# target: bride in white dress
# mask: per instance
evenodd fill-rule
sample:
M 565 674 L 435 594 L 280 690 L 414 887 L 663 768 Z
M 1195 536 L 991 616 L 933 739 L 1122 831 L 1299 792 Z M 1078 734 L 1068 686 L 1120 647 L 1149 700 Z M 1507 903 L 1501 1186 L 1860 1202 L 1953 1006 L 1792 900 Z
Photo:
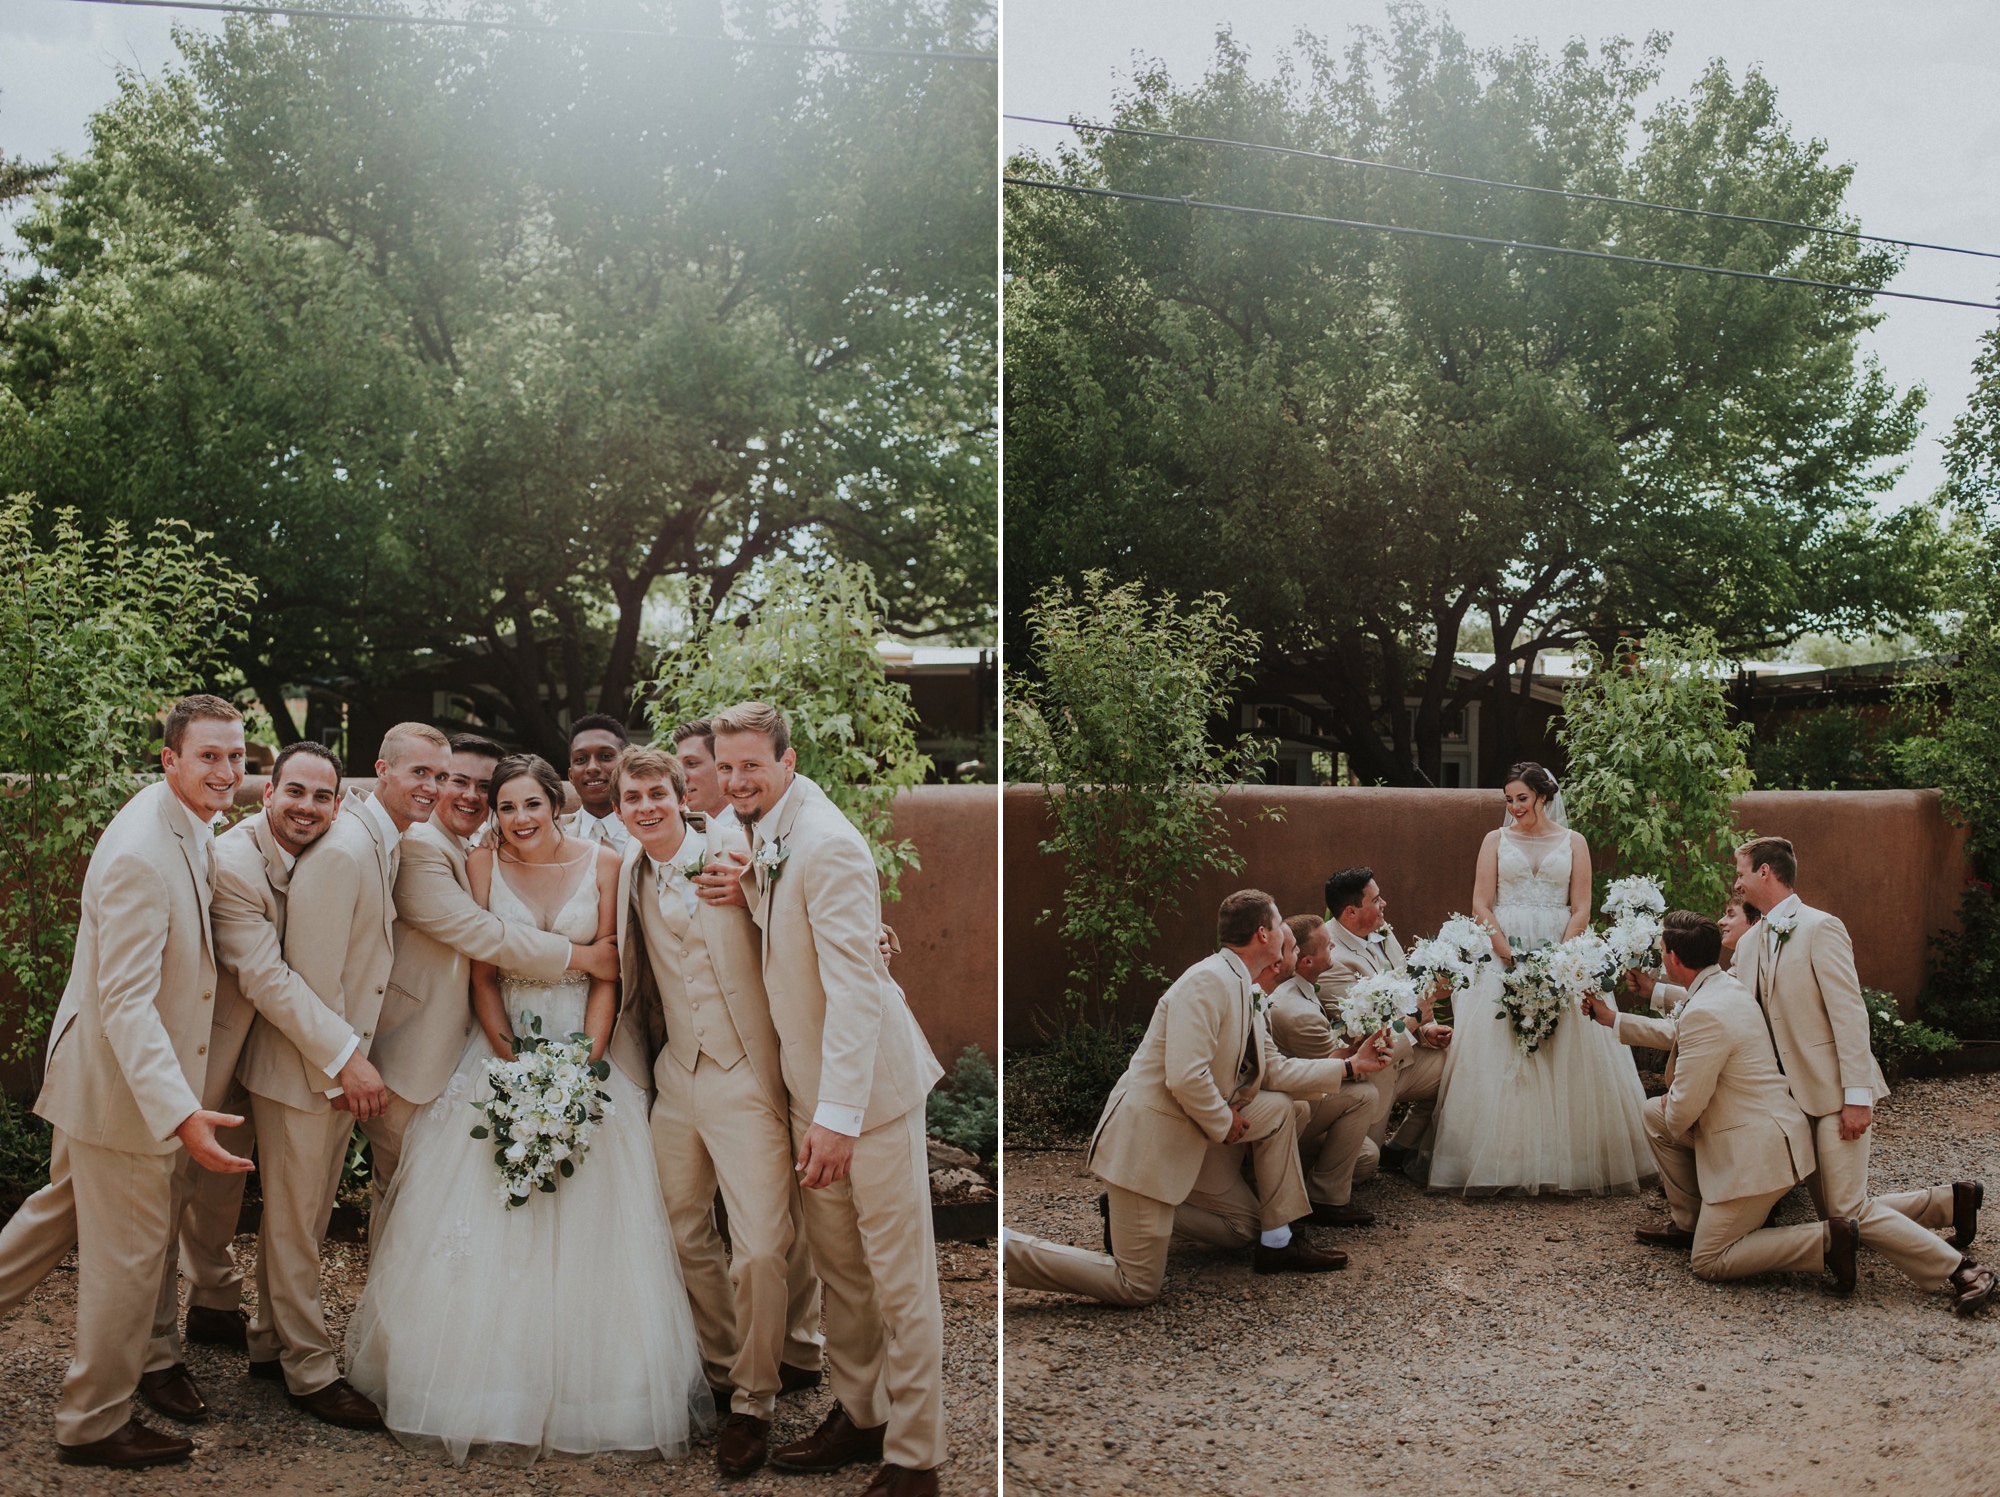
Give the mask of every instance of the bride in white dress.
M 617 1002 L 614 985 L 574 973 L 555 984 L 535 982 L 473 964 L 473 1007 L 479 1023 L 445 1092 L 413 1120 L 384 1211 L 365 1292 L 347 1334 L 351 1382 L 375 1401 L 398 1441 L 463 1463 L 471 1456 L 519 1466 L 549 1455 L 613 1454 L 633 1460 L 676 1457 L 714 1416 L 689 1305 L 659 1187 L 643 1095 L 614 1065 L 602 1086 L 613 1103 L 574 1174 L 511 1210 L 504 1205 L 491 1145 L 470 1135 L 484 1117 L 472 1104 L 492 1096 L 485 1074 L 488 1059 L 513 1055 L 509 1039 L 539 1015 L 545 1036 L 588 1033 L 596 1059 L 607 1045 Z M 564 835 L 554 820 L 563 802 L 561 783 L 545 760 L 515 755 L 496 768 L 491 787 L 495 834 L 467 863 L 474 894 L 495 913 L 588 943 L 612 932 L 619 861 L 611 849 Z
M 1611 1030 L 1568 1012 L 1533 1055 L 1522 1054 L 1499 1010 L 1500 970 L 1522 953 L 1561 942 L 1587 927 L 1591 902 L 1591 859 L 1585 839 L 1562 824 L 1556 783 L 1545 768 L 1531 763 L 1514 766 L 1504 786 L 1508 824 L 1488 834 L 1478 855 L 1473 912 L 1491 927 L 1496 959 L 1460 1001 L 1429 1153 L 1428 1187 L 1467 1195 L 1555 1193 L 1573 1195 L 1631 1194 L 1657 1173 L 1643 1128 L 1644 1093 L 1630 1049 L 1614 1040 Z

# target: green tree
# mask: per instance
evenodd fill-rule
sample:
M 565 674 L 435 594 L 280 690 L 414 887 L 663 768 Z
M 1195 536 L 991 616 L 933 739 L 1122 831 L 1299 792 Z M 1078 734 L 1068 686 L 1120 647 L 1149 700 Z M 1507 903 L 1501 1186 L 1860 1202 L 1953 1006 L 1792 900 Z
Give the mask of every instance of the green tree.
M 1586 642 L 1581 655 L 1589 674 L 1565 692 L 1559 736 L 1570 762 L 1562 787 L 1571 823 L 1598 853 L 1593 904 L 1599 904 L 1610 879 L 1641 873 L 1660 881 L 1670 907 L 1717 913 L 1731 890 L 1730 856 L 1740 839 L 1731 803 L 1753 783 L 1745 757 L 1751 729 L 1730 721 L 1722 659 L 1712 635 L 1698 629 L 1681 636 L 1650 634 L 1643 644 L 1627 639 L 1608 657 Z
M 1435 783 L 1448 709 L 1481 698 L 1502 762 L 1517 752 L 1535 656 L 1576 643 L 1705 624 L 1734 652 L 1826 627 L 1849 630 L 1911 618 L 1929 606 L 1935 528 L 1927 511 L 1874 514 L 1916 432 L 1922 393 L 1897 394 L 1858 343 L 1879 318 L 1867 297 L 1010 186 L 1005 207 L 1009 580 L 1027 590 L 1098 567 L 1156 589 L 1222 590 L 1335 750 L 1367 781 Z M 1712 64 L 1687 94 L 1637 114 L 1658 79 L 1665 39 L 1477 52 L 1443 19 L 1397 4 L 1385 32 L 1362 31 L 1344 57 L 1306 38 L 1267 81 L 1226 33 L 1199 84 L 1141 71 L 1114 122 L 1149 130 L 1245 140 L 1480 177 L 1789 220 L 1846 225 L 1849 172 L 1787 126 L 1765 77 Z M 1877 286 L 1899 263 L 1887 249 L 1767 224 L 1726 223 L 1178 141 L 1086 134 L 1076 148 L 1010 163 L 1019 176 Z M 1454 674 L 1460 630 L 1488 633 L 1496 662 L 1475 682 Z M 1025 621 L 1009 625 L 1012 652 L 1028 651 Z
M 932 762 L 916 748 L 915 719 L 906 685 L 889 681 L 876 643 L 883 633 L 883 605 L 869 572 L 861 563 L 823 565 L 812 570 L 781 558 L 758 575 L 753 596 L 726 599 L 722 608 L 711 608 L 703 594 L 694 596 L 693 624 L 684 638 L 661 652 L 658 675 L 647 690 L 648 715 L 656 736 L 742 701 L 763 700 L 786 711 L 799 772 L 813 779 L 867 837 L 885 883 L 885 898 L 897 898 L 901 870 L 921 866 L 913 843 L 892 838 L 891 804 L 897 792 L 923 784 Z
M 117 524 L 93 538 L 69 509 L 42 516 L 26 496 L 14 496 L 0 510 L 0 776 L 0 890 L 0 955 L 19 995 L 17 1036 L 6 1060 L 36 1060 L 72 963 L 82 875 L 98 836 L 132 793 L 149 754 L 149 737 L 169 699 L 198 687 L 213 671 L 255 597 L 254 586 L 203 549 L 208 538 L 179 523 L 163 522 L 140 544 Z
M 482 685 L 513 736 L 557 753 L 564 713 L 624 709 L 648 668 L 641 631 L 648 596 L 700 581 L 716 596 L 771 557 L 830 553 L 874 565 L 899 630 L 946 637 L 991 626 L 995 585 L 994 70 L 989 65 L 666 45 L 654 40 L 254 19 L 179 37 L 184 62 L 153 80 L 132 76 L 22 230 L 35 265 L 11 285 L 0 375 L 18 398 L 0 429 L 0 478 L 101 517 L 188 516 L 264 588 L 264 606 L 234 659 L 275 714 L 293 682 L 359 697 L 415 665 L 444 662 Z M 633 24 L 710 35 L 729 22 L 779 40 L 978 50 L 991 44 L 991 10 L 971 0 L 859 0 L 829 31 L 817 8 L 643 0 Z
M 1089 572 L 1078 593 L 1059 583 L 1045 588 L 1025 612 L 1034 643 L 1034 676 L 1014 678 L 1006 700 L 1008 775 L 1047 786 L 1054 833 L 1039 850 L 1064 859 L 1066 880 L 1059 932 L 1073 955 L 1065 1004 L 1073 1027 L 1112 1028 L 1121 1002 L 1168 978 L 1151 956 L 1158 943 L 1158 921 L 1196 874 L 1241 867 L 1217 801 L 1217 789 L 1253 775 L 1269 748 L 1258 740 L 1211 739 L 1211 722 L 1227 712 L 1232 690 L 1255 651 L 1258 639 L 1230 616 L 1220 596 L 1209 593 L 1183 608 L 1172 594 L 1150 600 L 1135 582 L 1113 586 L 1102 572 Z

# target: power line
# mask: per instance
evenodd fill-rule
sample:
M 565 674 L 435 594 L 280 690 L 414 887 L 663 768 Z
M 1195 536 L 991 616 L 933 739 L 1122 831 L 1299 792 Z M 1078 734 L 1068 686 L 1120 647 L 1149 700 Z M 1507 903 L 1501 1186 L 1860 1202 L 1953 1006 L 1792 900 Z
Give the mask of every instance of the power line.
M 639 29 L 558 24 L 533 24 L 476 19 L 451 18 L 273 4 L 231 3 L 227 0 L 70 0 L 70 3 L 103 4 L 253 15 L 274 15 L 419 26 L 441 26 L 461 29 L 659 39 L 686 44 L 741 49 L 769 49 L 930 61 L 997 63 L 997 54 L 923 50 L 797 42 L 775 39 L 698 36 Z
M 1509 239 L 1354 220 L 1257 207 L 1212 202 L 1186 197 L 1171 197 L 1003 175 L 1006 184 L 1082 195 L 1247 215 L 1464 243 L 1561 255 L 1634 265 L 1777 283 L 1875 297 L 1885 297 L 2000 312 L 2000 305 L 1857 285 L 1693 263 L 1668 261 L 1598 250 L 1539 244 Z
M 1863 233 L 1859 231 L 1747 214 L 1729 213 L 1579 191 L 1468 176 L 1399 164 L 1227 138 L 1172 133 L 1127 126 L 1106 125 L 1011 114 L 1002 117 L 1014 121 L 1054 125 L 1081 133 L 1120 134 L 1171 141 L 1217 145 L 1335 163 L 1452 182 L 1732 222 L 1784 228 L 1860 241 L 1999 260 L 2000 253 Z

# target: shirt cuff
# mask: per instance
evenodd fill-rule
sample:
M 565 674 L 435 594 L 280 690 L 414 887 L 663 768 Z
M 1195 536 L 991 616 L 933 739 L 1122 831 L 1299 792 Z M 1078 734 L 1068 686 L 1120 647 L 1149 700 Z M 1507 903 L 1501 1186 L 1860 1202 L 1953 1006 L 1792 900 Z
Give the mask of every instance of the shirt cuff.
M 1862 1106 L 1871 1108 L 1875 1097 L 1871 1087 L 1849 1087 L 1844 1090 L 1843 1100 L 1846 1106 Z
M 864 1109 L 827 1102 L 822 1102 L 817 1106 L 813 1120 L 816 1125 L 849 1137 L 858 1137 L 862 1130 Z
M 331 1065 L 325 1068 L 324 1074 L 336 1080 L 341 1070 L 358 1049 L 359 1037 L 351 1034 L 348 1042 Z M 336 1088 L 326 1094 L 330 1096 L 341 1094 L 342 1089 Z

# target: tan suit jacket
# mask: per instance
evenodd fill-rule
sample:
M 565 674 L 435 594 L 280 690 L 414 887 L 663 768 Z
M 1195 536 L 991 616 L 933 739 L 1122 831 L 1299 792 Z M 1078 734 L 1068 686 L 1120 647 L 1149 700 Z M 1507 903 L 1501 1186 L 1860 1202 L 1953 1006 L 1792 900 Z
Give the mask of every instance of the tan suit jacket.
M 1407 973 L 1407 957 L 1392 928 L 1385 923 L 1378 932 L 1384 938 L 1378 943 L 1354 935 L 1335 920 L 1325 924 L 1332 939 L 1330 949 L 1332 965 L 1317 978 L 1317 989 L 1323 1008 L 1330 1017 L 1337 1012 L 1338 1005 L 1355 983 L 1386 972 Z M 1407 1027 L 1402 1032 L 1392 1032 L 1392 1059 L 1406 1065 L 1418 1048 L 1414 1032 Z
M 1676 1026 L 1678 1060 L 1674 1081 L 1663 1101 L 1663 1122 L 1671 1138 L 1686 1138 L 1694 1149 L 1702 1201 L 1724 1202 L 1786 1189 L 1810 1175 L 1816 1168 L 1811 1126 L 1778 1067 L 1769 1032 L 1755 1002 L 1734 978 L 1713 966 L 1696 977 Z
M 94 849 L 84 878 L 71 974 L 52 1023 L 45 1080 L 34 1110 L 56 1128 L 88 1145 L 135 1154 L 165 1155 L 181 1147 L 175 1131 L 200 1105 L 208 1069 L 216 975 L 208 916 L 210 884 L 194 828 L 169 787 L 163 782 L 142 788 L 112 819 Z
M 1337 1034 L 1314 986 L 1295 976 L 1278 986 L 1264 1007 L 1272 1041 L 1285 1056 L 1302 1059 L 1319 1059 L 1331 1057 L 1344 1036 Z
M 753 918 L 762 931 L 763 972 L 773 1023 L 780 1041 L 784 1081 L 794 1104 L 809 1118 L 823 1102 L 861 1110 L 864 1133 L 920 1108 L 943 1072 L 878 948 L 881 925 L 879 879 L 869 847 L 862 835 L 811 779 L 797 775 L 769 837 L 785 858 L 774 875 L 753 861 L 742 875 Z
M 289 1039 L 299 1052 L 319 1066 L 331 1064 L 342 1052 L 352 1031 L 285 962 L 283 949 L 291 875 L 262 810 L 215 839 L 215 885 L 211 914 L 218 957 L 216 1039 L 212 1045 L 208 1106 L 219 1108 L 259 1015 Z M 226 1059 L 227 1071 L 217 1075 L 216 1064 Z
M 1840 1113 L 1846 1088 L 1868 1089 L 1878 1102 L 1890 1091 L 1871 1050 L 1869 1021 L 1853 959 L 1851 940 L 1842 922 L 1829 913 L 1800 904 L 1796 926 L 1773 958 L 1768 917 L 1740 940 L 1734 976 L 1763 1005 L 1778 1056 L 1796 1099 L 1811 1118 Z
M 358 1054 L 369 1055 L 394 958 L 391 851 L 360 793 L 351 791 L 328 832 L 301 857 L 292 874 L 284 949 L 286 963 L 359 1040 Z M 245 1049 L 242 1077 L 247 1090 L 303 1112 L 322 1113 L 330 1107 L 326 1093 L 332 1084 L 323 1067 L 304 1056 L 290 1037 L 260 1014 Z
M 1211 1147 L 1224 1143 L 1232 1123 L 1231 1107 L 1243 1105 L 1268 1088 L 1311 1103 L 1339 1088 L 1346 1062 L 1335 1059 L 1292 1059 L 1274 1045 L 1247 969 L 1233 953 L 1221 950 L 1188 969 L 1159 1000 L 1139 1047 L 1110 1096 L 1091 1141 L 1088 1162 L 1095 1175 L 1120 1188 L 1174 1206 L 1188 1198 Z
M 411 827 L 399 843 L 399 867 L 394 888 L 394 958 L 370 1056 L 390 1091 L 410 1102 L 424 1105 L 442 1093 L 461 1057 L 475 1022 L 470 1003 L 471 962 L 476 960 L 541 981 L 556 982 L 568 966 L 571 943 L 563 936 L 503 920 L 480 906 L 470 893 L 466 848 L 446 829 L 424 822 Z

